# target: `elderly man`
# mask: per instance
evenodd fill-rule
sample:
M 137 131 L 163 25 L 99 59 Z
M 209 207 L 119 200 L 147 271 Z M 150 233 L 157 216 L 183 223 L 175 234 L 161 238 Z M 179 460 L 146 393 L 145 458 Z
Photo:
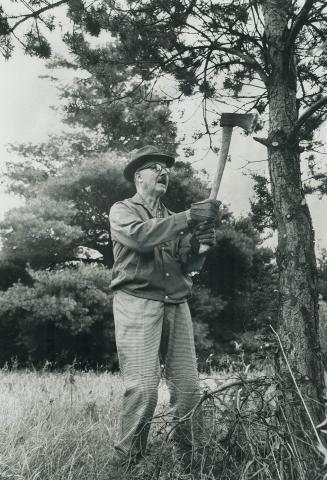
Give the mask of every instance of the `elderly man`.
M 151 420 L 157 403 L 157 391 L 160 378 L 160 354 L 165 367 L 165 374 L 170 393 L 170 401 L 174 418 L 181 418 L 194 407 L 200 397 L 192 324 L 187 301 L 190 295 L 192 283 L 189 272 L 200 269 L 204 261 L 204 256 L 199 254 L 199 245 L 203 243 L 213 246 L 215 242 L 214 223 L 218 216 L 219 204 L 216 200 L 207 200 L 193 204 L 189 210 L 179 213 L 172 213 L 162 203 L 161 198 L 166 192 L 169 180 L 169 170 L 175 159 L 152 146 L 145 146 L 136 152 L 124 171 L 125 178 L 135 184 L 137 193 L 131 198 L 114 204 L 109 213 L 115 263 L 113 269 L 111 286 L 114 291 L 114 313 L 118 356 L 125 387 L 121 416 L 121 432 L 116 448 L 122 455 L 138 457 L 144 454 Z M 185 434 L 184 442 L 192 440 Z

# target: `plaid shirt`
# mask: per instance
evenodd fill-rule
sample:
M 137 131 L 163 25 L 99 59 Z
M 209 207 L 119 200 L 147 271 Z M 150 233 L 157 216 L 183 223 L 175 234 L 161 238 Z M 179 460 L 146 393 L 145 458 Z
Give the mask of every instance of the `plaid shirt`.
M 137 194 L 132 198 L 113 204 L 109 214 L 114 257 L 115 262 L 113 266 L 111 288 L 115 290 L 120 290 L 138 297 L 170 303 L 181 303 L 186 301 L 191 294 L 192 282 L 189 273 L 201 269 L 205 257 L 191 254 L 190 239 L 191 235 L 188 231 L 188 224 L 185 212 L 174 214 L 162 205 L 163 218 L 155 218 L 141 197 Z

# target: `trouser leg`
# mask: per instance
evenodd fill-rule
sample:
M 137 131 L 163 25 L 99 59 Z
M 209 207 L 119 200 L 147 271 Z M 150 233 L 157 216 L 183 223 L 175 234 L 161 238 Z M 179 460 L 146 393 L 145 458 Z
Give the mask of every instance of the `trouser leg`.
M 200 399 L 200 392 L 195 350 L 193 328 L 189 308 L 187 303 L 165 306 L 164 327 L 166 346 L 162 345 L 162 351 L 165 357 L 165 369 L 167 382 L 170 393 L 170 401 L 174 417 L 177 421 L 190 412 Z M 201 412 L 198 410 L 190 421 L 181 423 L 175 431 L 174 437 L 178 439 L 186 445 L 194 445 L 194 441 L 198 441 L 201 434 L 202 424 Z
M 145 449 L 151 421 L 157 403 L 158 387 L 160 377 L 159 350 L 162 327 L 163 309 L 163 303 L 134 297 L 123 292 L 117 292 L 114 297 L 114 309 L 116 340 L 119 361 L 124 383 L 125 390 L 122 402 L 120 436 L 116 448 L 127 455 L 143 453 Z

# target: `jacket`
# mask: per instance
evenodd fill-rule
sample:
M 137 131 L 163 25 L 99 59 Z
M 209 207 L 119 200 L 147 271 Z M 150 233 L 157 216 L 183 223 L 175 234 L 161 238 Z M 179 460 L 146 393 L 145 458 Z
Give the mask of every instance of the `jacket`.
M 109 216 L 114 257 L 111 286 L 112 290 L 120 290 L 135 296 L 170 303 L 183 303 L 191 296 L 192 282 L 190 273 L 201 268 L 205 258 L 191 253 L 190 239 L 191 235 L 188 231 L 188 223 L 185 212 L 175 214 L 163 206 L 164 218 L 154 218 L 141 197 L 137 194 L 130 198 L 112 205 Z

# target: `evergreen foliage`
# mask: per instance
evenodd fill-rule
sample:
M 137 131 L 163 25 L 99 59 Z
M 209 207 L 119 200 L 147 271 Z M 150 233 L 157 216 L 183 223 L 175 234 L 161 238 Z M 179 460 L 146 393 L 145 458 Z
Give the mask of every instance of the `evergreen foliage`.
M 0 258 L 8 262 L 13 261 L 24 266 L 27 262 L 36 268 L 52 266 L 71 258 L 71 251 L 83 241 L 83 233 L 79 225 L 73 224 L 73 220 L 76 215 L 76 210 L 70 202 L 41 197 L 39 198 L 30 200 L 25 206 L 12 209 L 6 213 L 5 218 L 1 223 L 2 249 Z
M 277 227 L 276 220 L 274 216 L 273 207 L 273 202 L 269 186 L 269 180 L 265 176 L 254 174 L 252 177 L 254 181 L 254 198 L 250 202 L 251 209 L 253 222 L 259 232 L 263 233 L 266 229 L 271 230 L 275 230 Z
M 0 310 L 1 350 L 0 363 L 3 364 L 16 356 L 20 365 L 31 363 L 37 367 L 48 361 L 56 368 L 75 362 L 94 367 L 104 365 L 111 367 L 116 365 L 112 303 L 112 293 L 109 287 L 112 273 L 101 265 L 85 265 L 77 262 L 73 265 L 49 270 L 29 270 L 31 285 L 25 285 L 19 282 L 0 294 Z

